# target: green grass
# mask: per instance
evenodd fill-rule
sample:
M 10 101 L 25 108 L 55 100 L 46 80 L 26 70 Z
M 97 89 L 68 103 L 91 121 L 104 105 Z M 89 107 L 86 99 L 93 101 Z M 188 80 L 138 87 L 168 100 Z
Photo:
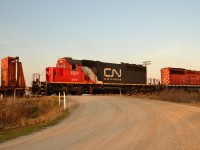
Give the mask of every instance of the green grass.
M 61 115 L 54 119 L 48 122 L 32 126 L 25 127 L 21 128 L 10 129 L 6 129 L 0 130 L 0 143 L 7 141 L 7 140 L 15 138 L 21 136 L 29 134 L 34 132 L 39 131 L 48 127 L 54 125 L 58 123 L 62 120 L 68 116 L 69 116 L 69 112 L 67 111 L 63 111 L 63 113 Z

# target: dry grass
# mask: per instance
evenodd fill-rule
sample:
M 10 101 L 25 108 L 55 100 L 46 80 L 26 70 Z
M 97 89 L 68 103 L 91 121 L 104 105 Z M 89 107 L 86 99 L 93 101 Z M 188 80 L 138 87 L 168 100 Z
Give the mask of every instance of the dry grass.
M 190 92 L 182 90 L 172 89 L 170 90 L 165 90 L 155 94 L 144 95 L 140 97 L 145 98 L 155 99 L 159 100 L 168 101 L 180 103 L 185 103 L 197 106 L 200 106 L 200 93 L 198 92 Z
M 39 98 L 23 99 L 18 99 L 14 101 L 13 98 L 8 98 L 0 101 L 0 129 L 4 129 L 20 127 L 25 127 L 48 122 L 62 115 L 63 109 L 63 108 L 58 106 L 58 100 L 52 97 L 43 97 Z
M 173 90 L 167 90 L 160 92 L 157 96 L 157 98 L 165 101 L 169 101 L 183 103 L 187 103 L 200 104 L 200 93 L 196 92 L 189 92 L 181 90 L 175 90 L 171 89 Z
M 141 94 L 133 95 L 134 97 L 148 99 L 160 100 L 164 101 L 168 101 L 180 103 L 183 103 L 195 106 L 200 107 L 200 92 L 191 92 L 183 90 L 172 89 L 170 90 L 165 90 L 161 91 L 158 93 Z

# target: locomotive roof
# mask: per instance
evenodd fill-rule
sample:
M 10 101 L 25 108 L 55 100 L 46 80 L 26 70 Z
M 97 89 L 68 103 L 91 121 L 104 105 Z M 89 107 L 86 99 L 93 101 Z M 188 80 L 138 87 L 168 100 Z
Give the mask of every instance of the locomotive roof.
M 69 63 L 74 64 L 80 64 L 78 65 L 82 64 L 81 61 L 82 60 L 77 60 L 73 59 L 70 57 L 65 57 L 62 59 L 66 59 Z
M 136 67 L 146 67 L 140 64 L 136 64 L 122 63 L 118 64 L 120 63 L 111 63 L 98 61 L 90 60 L 81 60 L 82 62 L 82 64 L 111 64 L 120 65 L 120 64 L 125 66 Z
M 146 67 L 140 64 L 139 65 L 135 64 L 123 63 L 118 64 L 120 63 L 111 63 L 98 61 L 90 60 L 77 60 L 73 59 L 70 57 L 65 57 L 62 59 L 66 59 L 69 63 L 74 64 L 82 64 L 84 67 L 84 65 L 89 66 L 103 65 L 107 64 L 114 65 L 123 65 L 127 67 L 131 67 L 129 68 L 135 67 L 133 68 L 138 67 L 144 68 Z
M 165 68 L 161 68 L 161 70 L 165 70 L 166 69 L 172 70 L 183 71 L 187 71 L 196 72 L 200 72 L 200 71 L 196 70 L 192 70 L 183 68 L 177 68 L 171 67 L 167 67 Z
M 161 70 L 169 69 L 170 70 L 182 70 L 180 71 L 188 70 L 184 68 L 180 68 L 168 67 L 164 67 L 166 68 L 161 68 Z

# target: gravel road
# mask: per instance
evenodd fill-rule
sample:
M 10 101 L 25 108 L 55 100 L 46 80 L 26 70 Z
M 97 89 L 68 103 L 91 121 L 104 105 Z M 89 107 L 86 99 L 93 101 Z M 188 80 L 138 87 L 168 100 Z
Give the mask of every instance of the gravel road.
M 178 149 L 183 150 L 200 149 L 200 108 L 179 104 L 160 101 L 140 99 L 129 97 L 105 96 L 72 96 L 67 99 L 76 100 L 79 104 L 79 106 L 73 109 L 70 116 L 57 125 L 48 128 L 30 135 L 20 137 L 0 144 L 0 149 L 5 149 L 9 150 L 13 149 L 20 150 L 77 150 L 124 150 L 139 149 L 166 150 L 172 149 L 174 150 Z

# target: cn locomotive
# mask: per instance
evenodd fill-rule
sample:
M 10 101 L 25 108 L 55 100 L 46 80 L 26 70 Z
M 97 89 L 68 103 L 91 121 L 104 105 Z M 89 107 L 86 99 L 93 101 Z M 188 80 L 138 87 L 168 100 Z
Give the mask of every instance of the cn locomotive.
M 190 70 L 182 68 L 174 68 L 169 67 L 165 68 L 162 68 L 161 71 L 161 81 L 163 85 L 168 86 L 173 86 L 188 87 L 190 86 L 195 87 L 199 87 L 200 85 L 200 71 Z
M 41 83 L 39 74 L 34 74 L 33 79 L 32 88 L 32 92 L 36 94 L 47 94 L 45 95 L 57 94 L 60 92 L 65 92 L 69 94 L 84 94 L 115 93 L 119 93 L 119 92 L 132 94 L 132 93 L 140 91 L 151 91 L 156 90 L 156 86 L 152 84 L 147 84 L 147 71 L 146 66 L 126 63 L 122 63 L 118 64 L 114 63 L 107 63 L 99 61 L 87 60 L 76 60 L 69 57 L 66 57 L 58 59 L 55 67 L 46 67 L 46 81 Z

